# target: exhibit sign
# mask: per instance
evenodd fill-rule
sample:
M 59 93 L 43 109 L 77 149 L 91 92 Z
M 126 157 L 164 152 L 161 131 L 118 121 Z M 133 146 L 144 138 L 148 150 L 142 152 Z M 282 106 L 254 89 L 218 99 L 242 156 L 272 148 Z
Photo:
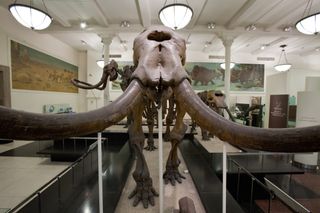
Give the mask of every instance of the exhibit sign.
M 15 89 L 33 90 L 46 91 L 59 92 L 74 93 L 78 93 L 78 88 L 71 84 L 70 80 L 74 78 L 78 78 L 78 67 L 44 53 L 11 40 L 11 56 L 12 78 L 12 88 Z
M 264 68 L 264 64 L 235 64 L 235 66 L 231 69 L 230 90 L 231 91 L 242 91 L 249 92 L 247 91 L 258 92 L 264 92 L 264 81 L 265 75 Z
M 192 62 L 188 63 L 188 61 L 185 65 L 185 68 L 189 76 L 192 81 L 192 86 L 194 90 L 223 90 L 224 88 L 224 75 L 225 71 L 220 67 L 220 63 L 216 63 L 196 62 Z
M 270 103 L 269 122 L 269 128 L 287 128 L 288 124 L 288 117 L 289 99 L 289 95 L 285 94 L 281 94 L 283 95 L 270 95 Z

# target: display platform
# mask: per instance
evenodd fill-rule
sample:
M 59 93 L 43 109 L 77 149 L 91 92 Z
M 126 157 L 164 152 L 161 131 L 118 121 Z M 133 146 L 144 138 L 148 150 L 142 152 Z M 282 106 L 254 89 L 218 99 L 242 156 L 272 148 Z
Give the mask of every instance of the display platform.
M 239 148 L 231 146 L 227 144 L 228 159 L 227 166 L 227 188 L 235 203 L 246 211 L 257 211 L 262 210 L 264 205 L 269 202 L 269 189 L 264 183 L 264 177 L 271 174 L 278 176 L 283 175 L 302 174 L 305 172 L 291 164 L 292 154 L 259 152 L 252 150 L 248 152 Z M 197 148 L 200 157 L 205 161 L 209 168 L 205 169 L 207 171 L 212 170 L 215 177 L 211 175 L 196 182 L 201 182 L 200 187 L 209 186 L 205 189 L 207 190 L 211 188 L 210 183 L 215 181 L 215 179 L 221 182 L 222 176 L 222 142 L 216 139 L 210 139 L 210 141 L 201 141 L 199 135 L 195 135 L 193 142 L 188 145 L 194 147 L 190 150 Z M 280 206 L 281 201 L 274 199 L 272 203 L 273 208 L 277 209 L 277 206 Z M 197 169 L 195 175 L 203 173 L 202 169 Z M 230 208 L 227 200 L 227 209 Z M 205 199 L 202 199 L 206 207 Z M 194 165 L 196 169 L 199 166 Z M 208 200 L 208 206 L 211 204 Z M 196 155 L 192 158 L 197 158 Z M 259 185 L 260 183 L 265 186 Z
M 7 139 L 0 139 L 0 144 L 4 144 L 13 142 L 13 140 Z

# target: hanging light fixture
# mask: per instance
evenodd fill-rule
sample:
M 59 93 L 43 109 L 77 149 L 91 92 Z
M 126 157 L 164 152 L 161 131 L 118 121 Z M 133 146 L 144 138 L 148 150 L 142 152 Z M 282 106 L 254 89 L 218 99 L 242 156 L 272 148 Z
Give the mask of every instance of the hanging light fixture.
M 288 63 L 286 55 L 285 48 L 288 45 L 281 45 L 280 48 L 282 48 L 282 49 L 279 59 L 278 63 L 274 66 L 274 69 L 278 71 L 279 72 L 284 72 L 288 71 L 291 67 L 292 65 L 289 63 Z M 281 59 L 283 55 L 284 59 L 284 63 L 281 63 Z
M 225 70 L 226 64 L 224 63 L 226 62 L 220 64 L 220 66 L 221 68 Z M 230 62 L 230 69 L 234 68 L 235 64 L 234 62 Z
M 42 4 L 43 4 L 46 11 L 43 11 L 32 6 L 32 0 L 30 1 L 30 5 L 20 4 L 17 3 L 17 0 L 13 3 L 14 4 L 9 5 L 9 10 L 15 19 L 22 25 L 33 30 L 42 30 L 46 28 L 50 25 L 52 21 L 52 17 L 47 13 L 47 9 L 43 1 L 44 0 L 41 0 Z
M 164 6 L 159 12 L 159 17 L 162 23 L 166 26 L 171 28 L 175 30 L 181 29 L 188 25 L 191 20 L 193 15 L 193 11 L 191 7 L 188 4 L 187 0 L 186 1 L 187 4 L 177 3 L 177 1 L 176 0 L 171 4 L 166 5 L 167 1 L 168 0 L 166 0 Z
M 295 26 L 296 26 L 297 30 L 304 34 L 310 35 L 314 34 L 315 35 L 319 33 L 320 31 L 320 12 L 310 15 L 309 16 L 312 5 L 312 0 L 308 0 L 307 5 L 302 16 L 303 18 L 298 21 Z
M 104 66 L 104 62 L 105 64 L 104 59 L 104 55 L 102 55 L 102 58 L 96 61 L 97 65 L 101 68 L 105 67 Z
M 104 44 L 102 50 L 102 55 L 101 59 L 99 59 L 96 61 L 97 65 L 101 68 L 103 68 L 105 64 L 104 57 L 104 50 L 105 52 L 104 48 Z

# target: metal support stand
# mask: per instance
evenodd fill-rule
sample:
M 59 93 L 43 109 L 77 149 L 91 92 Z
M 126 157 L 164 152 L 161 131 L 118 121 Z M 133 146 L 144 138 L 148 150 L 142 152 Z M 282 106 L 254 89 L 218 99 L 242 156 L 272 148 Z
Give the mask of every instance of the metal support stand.
M 162 178 L 163 170 L 163 143 L 162 134 L 163 130 L 162 121 L 162 105 L 158 110 L 158 141 L 159 159 L 159 212 L 162 213 L 163 213 L 163 198 L 164 194 L 163 189 L 163 176 Z
M 102 173 L 102 145 L 101 132 L 99 132 L 98 135 L 98 178 L 99 196 L 99 213 L 103 213 L 103 190 Z
M 226 175 L 227 169 L 227 163 L 226 158 L 227 160 L 226 154 L 226 150 L 225 141 L 223 144 L 223 176 L 222 197 L 223 195 L 222 200 L 222 212 L 225 213 L 226 213 L 226 189 L 227 179 Z

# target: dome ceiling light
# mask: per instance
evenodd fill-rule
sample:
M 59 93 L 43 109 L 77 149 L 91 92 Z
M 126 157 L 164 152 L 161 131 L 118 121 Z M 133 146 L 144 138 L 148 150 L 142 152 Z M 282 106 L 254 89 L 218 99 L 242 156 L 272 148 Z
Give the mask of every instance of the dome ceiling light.
M 281 45 L 280 48 L 282 48 L 282 49 L 279 59 L 278 63 L 274 66 L 274 69 L 279 72 L 284 72 L 288 71 L 291 67 L 292 65 L 289 63 L 288 63 L 286 55 L 285 48 L 288 45 Z M 283 63 L 281 63 L 281 59 L 283 55 L 284 59 Z
M 103 44 L 102 53 L 102 57 L 96 61 L 97 65 L 101 68 L 104 68 L 105 63 L 104 56 L 105 47 Z
M 220 66 L 221 68 L 225 70 L 226 66 L 226 64 L 225 63 L 221 63 Z M 233 67 L 234 69 L 235 63 L 234 62 L 230 62 L 230 71 Z
M 22 4 L 17 3 L 17 0 L 15 0 L 15 2 L 8 7 L 9 10 L 15 19 L 22 25 L 30 29 L 35 30 L 41 30 L 46 29 L 50 25 L 52 21 L 52 17 L 48 14 L 47 9 L 45 5 L 43 0 L 41 0 L 42 3 L 46 11 L 44 11 L 34 7 L 32 4 L 32 0 L 30 1 L 30 5 Z
M 104 59 L 104 55 L 102 55 L 102 58 L 96 61 L 97 65 L 101 68 L 104 68 L 104 63 L 105 65 Z
M 298 21 L 295 25 L 298 31 L 304 34 L 311 35 L 315 35 L 319 33 L 320 31 L 320 12 L 314 13 L 316 14 L 309 15 L 312 7 L 312 0 L 308 0 L 307 5 L 302 16 L 303 18 Z
M 162 23 L 162 24 L 175 30 L 181 29 L 188 25 L 191 20 L 193 15 L 193 11 L 191 7 L 189 6 L 187 0 L 186 2 L 187 4 L 178 3 L 176 2 L 178 1 L 174 0 L 174 3 L 166 5 L 167 4 L 167 0 L 166 0 L 164 4 L 164 6 L 159 12 L 159 17 Z

